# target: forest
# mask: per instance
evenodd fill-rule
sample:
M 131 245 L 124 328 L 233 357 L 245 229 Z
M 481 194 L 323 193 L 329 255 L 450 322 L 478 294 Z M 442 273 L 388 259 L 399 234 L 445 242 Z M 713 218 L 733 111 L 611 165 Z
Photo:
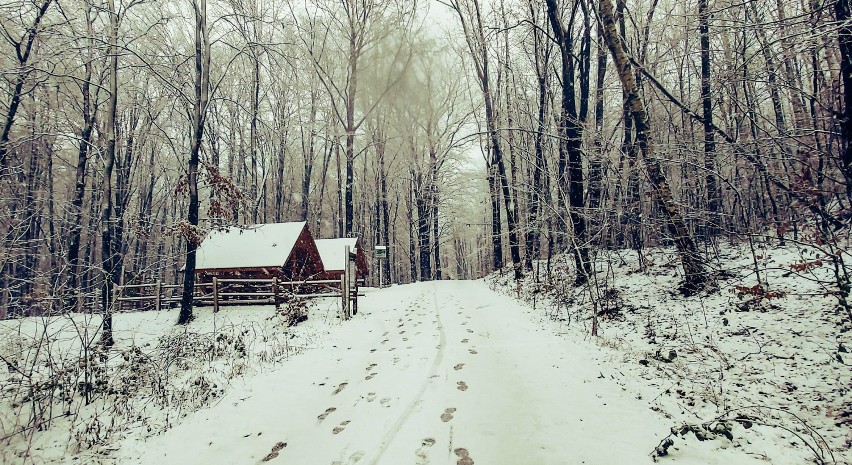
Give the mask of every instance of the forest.
M 833 273 L 829 291 L 849 318 L 848 234 L 852 188 L 852 27 L 848 0 L 773 1 L 479 0 L 186 0 L 5 0 L 0 7 L 3 130 L 0 136 L 0 287 L 2 316 L 107 309 L 114 284 L 156 280 L 191 286 L 196 247 L 207 232 L 228 225 L 306 220 L 317 237 L 359 237 L 365 245 L 389 245 L 385 274 L 393 283 L 478 277 L 507 267 L 516 280 L 533 273 L 536 280 L 551 280 L 551 260 L 566 253 L 575 286 L 589 282 L 600 250 L 632 249 L 641 263 L 648 247 L 672 247 L 679 257 L 680 291 L 687 295 L 704 290 L 720 272 L 716 257 L 721 244 L 790 243 L 817 247 Z M 758 271 L 753 294 L 765 292 Z

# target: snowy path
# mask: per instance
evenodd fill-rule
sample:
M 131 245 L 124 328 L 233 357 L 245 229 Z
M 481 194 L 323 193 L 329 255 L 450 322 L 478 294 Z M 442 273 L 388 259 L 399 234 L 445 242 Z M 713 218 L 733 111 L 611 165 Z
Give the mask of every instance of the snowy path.
M 589 361 L 588 349 L 539 329 L 521 306 L 489 290 L 483 282 L 444 282 L 407 285 L 372 292 L 361 300 L 362 312 L 351 321 L 339 325 L 318 348 L 291 358 L 276 371 L 249 377 L 233 386 L 219 404 L 187 416 L 178 427 L 145 442 L 127 441 L 119 453 L 122 463 L 219 465 L 261 463 L 296 465 L 357 464 L 373 465 L 434 464 L 595 464 L 650 463 L 649 453 L 671 425 L 648 408 L 647 402 L 636 400 Z M 699 456 L 686 450 L 676 463 L 732 463 L 730 451 Z M 733 463 L 750 463 L 739 453 Z

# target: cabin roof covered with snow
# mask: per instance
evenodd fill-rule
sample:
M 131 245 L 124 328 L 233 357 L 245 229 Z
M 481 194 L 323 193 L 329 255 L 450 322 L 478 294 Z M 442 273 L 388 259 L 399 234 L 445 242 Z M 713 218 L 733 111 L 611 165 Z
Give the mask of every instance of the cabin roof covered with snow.
M 215 230 L 210 232 L 198 248 L 196 269 L 226 269 L 280 267 L 284 265 L 290 256 L 297 241 L 305 227 L 306 222 L 291 222 L 289 223 L 276 223 L 255 225 L 247 228 L 231 227 L 224 230 Z
M 315 240 L 316 245 L 323 263 L 325 271 L 342 271 L 345 266 L 345 247 L 348 245 L 353 253 L 357 251 L 357 238 L 337 238 L 333 239 L 319 239 Z

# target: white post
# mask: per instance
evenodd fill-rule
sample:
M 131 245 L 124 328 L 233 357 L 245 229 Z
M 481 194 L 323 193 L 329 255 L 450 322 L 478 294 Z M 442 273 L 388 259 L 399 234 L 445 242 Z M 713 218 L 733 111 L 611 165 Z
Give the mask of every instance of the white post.
M 341 276 L 341 282 L 340 286 L 341 292 L 341 309 L 342 317 L 345 321 L 347 318 L 347 306 L 348 302 L 346 289 L 347 289 L 346 275 L 344 272 Z
M 351 252 L 351 249 L 349 245 L 346 245 L 345 248 L 344 274 L 346 281 L 346 285 L 344 291 L 346 302 L 346 319 L 350 319 L 352 315 L 351 298 L 351 289 L 353 285 L 352 280 L 351 268 L 349 256 Z

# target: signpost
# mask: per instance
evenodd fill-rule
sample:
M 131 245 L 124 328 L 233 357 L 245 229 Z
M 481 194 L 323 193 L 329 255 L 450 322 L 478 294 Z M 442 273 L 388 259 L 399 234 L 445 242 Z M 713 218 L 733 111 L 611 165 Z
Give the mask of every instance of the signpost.
M 378 273 L 379 279 L 379 288 L 384 287 L 383 282 L 383 270 L 382 261 L 387 259 L 387 246 L 376 245 L 374 248 L 375 258 L 377 259 L 377 263 L 379 271 Z

